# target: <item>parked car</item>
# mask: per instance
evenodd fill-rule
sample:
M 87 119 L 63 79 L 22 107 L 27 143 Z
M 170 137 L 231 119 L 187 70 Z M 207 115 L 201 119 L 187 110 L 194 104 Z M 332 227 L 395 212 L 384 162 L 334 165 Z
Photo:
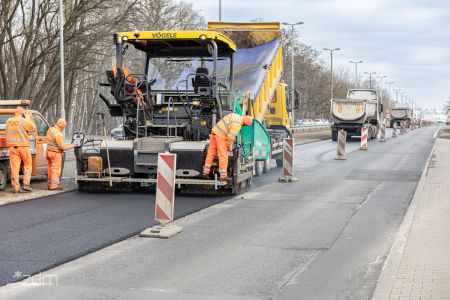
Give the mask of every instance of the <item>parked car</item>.
M 305 126 L 305 125 L 309 126 L 314 125 L 314 124 L 313 120 L 309 119 L 303 119 L 302 121 L 302 125 Z
M 293 127 L 298 127 L 302 125 L 303 124 L 302 120 L 295 120 L 293 123 Z
M 124 124 L 122 124 L 117 127 L 111 130 L 111 138 L 114 140 L 121 140 L 125 138 L 124 134 L 123 125 Z

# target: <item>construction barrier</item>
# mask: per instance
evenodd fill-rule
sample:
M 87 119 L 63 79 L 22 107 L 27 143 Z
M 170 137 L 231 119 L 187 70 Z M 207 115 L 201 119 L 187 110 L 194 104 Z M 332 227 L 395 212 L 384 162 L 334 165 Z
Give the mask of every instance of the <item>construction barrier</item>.
M 174 213 L 175 187 L 176 161 L 176 154 L 168 153 L 160 153 L 158 156 L 156 193 L 155 200 L 155 220 L 161 224 L 145 230 L 139 235 L 145 237 L 150 237 L 167 238 L 181 231 L 181 227 L 174 225 L 168 225 L 166 224 L 173 221 Z
M 283 144 L 283 171 L 282 175 L 279 179 L 280 182 L 294 182 L 299 180 L 294 176 L 293 164 L 294 166 L 294 147 L 295 143 L 293 138 L 285 138 Z
M 385 138 L 386 130 L 385 124 L 381 124 L 380 142 L 385 142 Z
M 393 138 L 397 137 L 397 125 L 395 121 L 393 125 L 392 137 L 395 137 Z
M 363 126 L 361 132 L 361 141 L 360 150 L 368 150 L 368 128 L 365 126 Z
M 341 130 L 338 131 L 338 135 L 337 152 L 337 157 L 334 159 L 341 160 L 346 160 L 345 152 L 346 142 L 347 132 L 341 129 Z
M 400 131 L 400 133 L 401 135 L 406 134 L 405 121 L 401 121 L 400 126 L 401 126 Z

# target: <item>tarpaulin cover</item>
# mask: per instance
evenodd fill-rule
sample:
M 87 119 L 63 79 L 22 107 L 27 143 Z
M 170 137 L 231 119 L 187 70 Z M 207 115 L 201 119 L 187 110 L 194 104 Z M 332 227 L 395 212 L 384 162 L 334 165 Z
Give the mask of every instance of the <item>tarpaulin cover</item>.
M 233 90 L 238 90 L 242 93 L 251 92 L 254 100 L 256 98 L 264 82 L 270 67 L 277 53 L 280 43 L 280 39 L 275 39 L 273 40 L 255 47 L 247 48 L 238 48 L 234 56 L 234 75 Z M 185 90 L 186 77 L 190 74 L 194 73 L 201 62 L 197 60 L 192 63 L 192 65 L 184 70 L 178 79 L 173 89 L 176 90 L 178 84 L 178 89 Z M 229 74 L 229 60 L 219 60 L 217 65 L 218 81 L 223 83 L 227 82 L 226 76 Z M 207 62 L 206 65 L 211 75 L 213 67 L 212 66 L 212 62 Z M 189 89 L 192 89 L 192 81 L 188 79 Z M 267 69 L 263 67 L 267 65 Z

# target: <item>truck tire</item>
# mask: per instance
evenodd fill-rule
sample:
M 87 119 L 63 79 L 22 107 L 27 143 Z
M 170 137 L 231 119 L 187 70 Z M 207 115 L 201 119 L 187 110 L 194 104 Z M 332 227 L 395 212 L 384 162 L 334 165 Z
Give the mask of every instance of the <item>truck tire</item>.
M 264 173 L 268 173 L 270 172 L 272 160 L 270 156 L 268 159 L 264 161 L 264 167 L 263 171 Z
M 337 141 L 338 139 L 338 131 L 332 131 L 332 138 L 331 136 L 332 141 Z
M 264 172 L 264 163 L 266 163 L 262 160 L 257 160 L 255 163 L 255 176 L 258 177 L 262 176 Z
M 2 162 L 0 162 L 0 191 L 4 190 L 7 184 L 7 170 L 5 164 Z

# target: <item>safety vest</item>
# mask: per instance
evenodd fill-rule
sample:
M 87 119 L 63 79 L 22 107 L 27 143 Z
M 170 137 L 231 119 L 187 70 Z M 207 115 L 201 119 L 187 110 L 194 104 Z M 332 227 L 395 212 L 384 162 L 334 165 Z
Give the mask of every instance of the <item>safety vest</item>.
M 50 151 L 54 152 L 61 153 L 64 151 L 64 138 L 60 130 L 56 126 L 49 128 L 49 129 L 47 133 L 47 150 Z
M 236 139 L 236 135 L 240 132 L 243 122 L 243 117 L 239 115 L 234 113 L 230 113 L 221 119 L 212 129 L 212 133 L 219 137 L 219 138 L 226 139 L 230 142 L 232 142 Z
M 7 120 L 6 125 L 5 132 L 6 138 L 6 142 L 9 148 L 10 147 L 25 146 L 30 147 L 29 134 L 30 133 L 35 130 L 35 125 L 28 120 L 22 117 L 22 115 L 15 115 Z

